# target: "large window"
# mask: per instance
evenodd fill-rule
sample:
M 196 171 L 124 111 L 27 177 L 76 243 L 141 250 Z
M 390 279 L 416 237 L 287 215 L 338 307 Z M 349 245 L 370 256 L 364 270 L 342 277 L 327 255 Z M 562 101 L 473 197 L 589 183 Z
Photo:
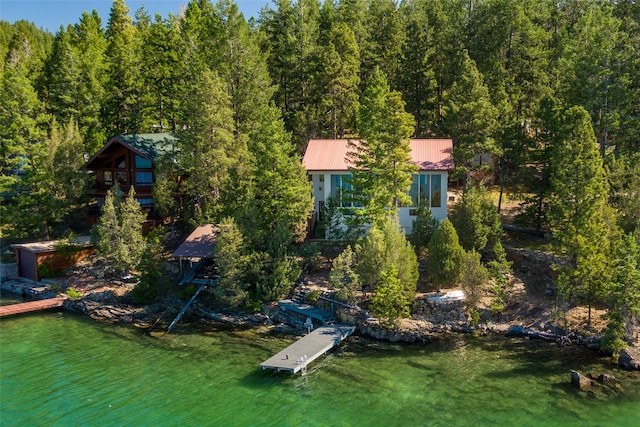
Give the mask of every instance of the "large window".
M 135 183 L 136 185 L 145 186 L 151 186 L 153 182 L 153 177 L 152 172 L 135 172 Z
M 352 188 L 349 179 L 349 175 L 345 175 L 331 174 L 331 190 L 330 195 L 336 202 L 339 207 L 352 207 L 353 205 L 349 199 L 349 194 Z
M 441 207 L 441 190 L 442 192 L 441 183 L 441 175 L 437 174 L 433 174 L 435 175 L 431 175 L 431 207 Z
M 429 175 L 413 175 L 413 180 L 411 188 L 409 194 L 412 200 L 411 206 L 416 207 L 424 200 L 429 200 Z
M 442 201 L 441 195 L 442 189 L 442 176 L 439 174 L 433 174 L 429 175 L 422 174 L 418 175 L 413 175 L 412 185 L 409 192 L 412 201 L 410 206 L 416 207 L 426 200 L 428 202 L 430 207 L 441 207 Z
M 151 161 L 140 156 L 139 155 L 135 155 L 135 168 L 144 168 L 148 169 L 152 168 L 152 163 Z

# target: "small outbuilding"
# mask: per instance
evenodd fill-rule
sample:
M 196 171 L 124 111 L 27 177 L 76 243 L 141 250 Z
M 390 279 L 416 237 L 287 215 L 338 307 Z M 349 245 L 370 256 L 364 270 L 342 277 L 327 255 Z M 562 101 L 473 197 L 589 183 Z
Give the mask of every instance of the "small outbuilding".
M 214 257 L 214 253 L 218 228 L 211 224 L 205 224 L 197 227 L 172 254 L 172 257 L 179 259 L 181 276 L 184 277 L 180 284 L 190 281 L 194 281 L 194 277 L 201 268 L 206 260 L 212 260 Z M 183 272 L 183 260 L 189 260 L 191 270 L 185 277 Z M 193 261 L 198 261 L 198 263 L 194 268 Z
M 91 245 L 89 236 L 82 236 L 66 240 L 46 241 L 42 242 L 19 244 L 12 245 L 15 250 L 18 276 L 37 281 L 61 271 L 94 254 L 96 249 Z

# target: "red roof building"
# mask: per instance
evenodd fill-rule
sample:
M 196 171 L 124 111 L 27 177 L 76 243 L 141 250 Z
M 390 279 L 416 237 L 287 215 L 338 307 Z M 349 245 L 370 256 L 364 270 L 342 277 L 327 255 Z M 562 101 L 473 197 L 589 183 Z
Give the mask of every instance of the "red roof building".
M 409 193 L 412 200 L 411 206 L 407 206 L 399 208 L 399 215 L 400 223 L 407 233 L 411 231 L 416 209 L 420 203 L 427 199 L 433 215 L 440 220 L 447 218 L 447 189 L 448 173 L 454 169 L 453 153 L 453 144 L 451 139 L 412 139 L 410 143 L 411 153 L 411 162 L 418 166 L 418 171 L 414 176 L 413 184 Z M 348 159 L 348 154 L 359 141 L 346 139 L 314 139 L 309 141 L 303 160 L 303 164 L 308 172 L 309 178 L 313 185 L 313 193 L 315 201 L 314 212 L 314 222 L 320 220 L 326 203 L 331 197 L 341 207 L 352 207 L 342 205 L 342 191 L 351 190 L 348 180 L 349 172 L 351 165 Z

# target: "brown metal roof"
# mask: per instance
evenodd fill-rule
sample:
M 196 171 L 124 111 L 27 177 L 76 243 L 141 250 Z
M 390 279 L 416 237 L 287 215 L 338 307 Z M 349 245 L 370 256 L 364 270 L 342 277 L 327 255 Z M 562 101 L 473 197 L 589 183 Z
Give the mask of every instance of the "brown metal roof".
M 176 258 L 214 258 L 214 250 L 216 242 L 217 228 L 210 224 L 206 224 L 197 227 L 173 253 L 172 256 Z
M 347 158 L 349 150 L 349 140 L 358 145 L 359 140 L 337 139 L 310 139 L 303 160 L 303 164 L 308 171 L 347 171 L 351 165 Z M 416 164 L 421 171 L 453 170 L 454 164 L 452 152 L 453 146 L 451 139 L 411 139 L 410 144 L 412 163 Z

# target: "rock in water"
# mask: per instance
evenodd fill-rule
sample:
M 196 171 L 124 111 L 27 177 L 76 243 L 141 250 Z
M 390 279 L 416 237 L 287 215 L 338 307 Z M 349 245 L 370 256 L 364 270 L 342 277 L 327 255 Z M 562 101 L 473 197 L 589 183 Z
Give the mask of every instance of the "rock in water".
M 619 358 L 619 365 L 622 367 L 627 369 L 640 370 L 640 348 L 634 347 L 629 347 L 621 350 Z
M 576 385 L 580 390 L 585 390 L 590 388 L 593 384 L 592 380 L 586 376 L 579 373 L 579 372 L 571 370 L 571 380 L 572 384 Z
M 610 374 L 601 374 L 600 376 L 599 374 L 598 380 L 602 383 L 614 383 L 617 381 L 616 377 Z

